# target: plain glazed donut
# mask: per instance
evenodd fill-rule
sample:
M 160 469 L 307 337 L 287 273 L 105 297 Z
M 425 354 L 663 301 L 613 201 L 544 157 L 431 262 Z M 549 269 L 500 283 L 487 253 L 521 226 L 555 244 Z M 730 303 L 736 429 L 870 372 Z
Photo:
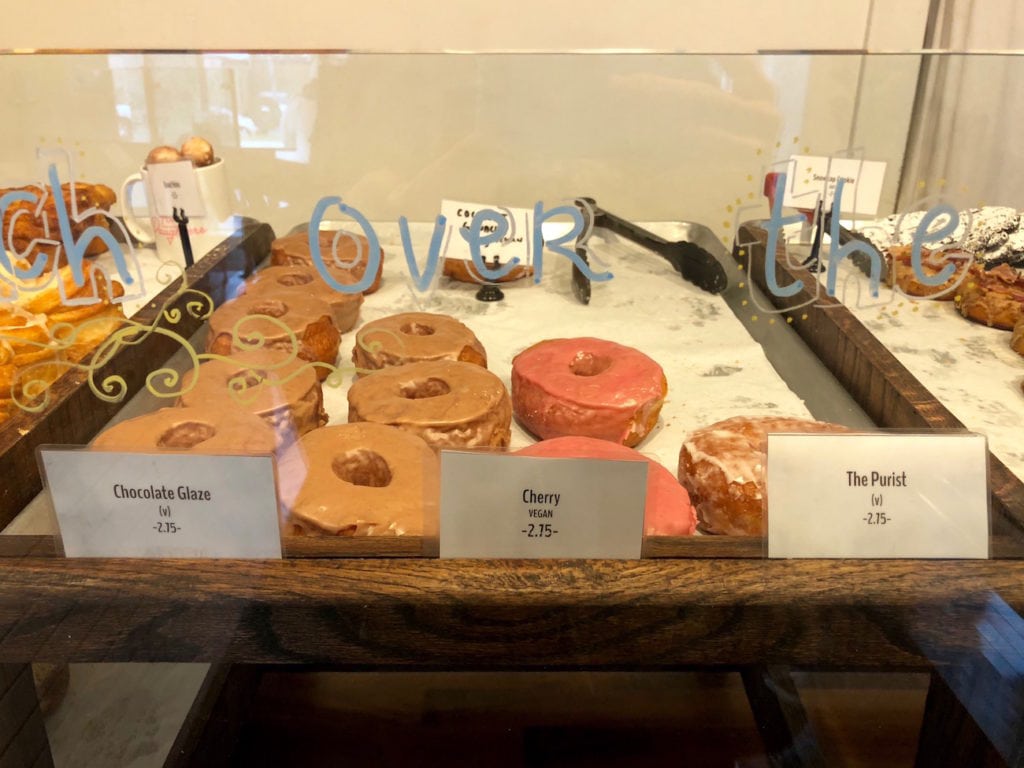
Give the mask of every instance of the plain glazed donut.
M 454 361 L 441 360 L 414 363 L 382 369 L 355 381 L 348 391 L 348 422 L 367 421 L 399 427 L 419 436 L 434 448 L 506 448 L 510 440 L 511 406 L 506 388 L 498 377 L 480 366 Z
M 331 307 L 335 326 L 342 333 L 349 331 L 356 325 L 363 299 L 363 293 L 347 293 L 336 290 L 326 283 L 314 267 L 302 265 L 268 267 L 254 274 L 245 281 L 238 294 L 259 293 L 266 296 L 283 298 L 294 294 L 315 296 L 327 302 Z M 336 279 L 342 283 L 353 284 L 354 278 L 348 273 L 340 272 Z
M 1012 330 L 1024 311 L 1024 274 L 1007 264 L 1002 264 L 987 271 L 980 265 L 975 264 L 970 270 L 961 289 L 958 299 L 958 307 L 962 315 L 974 321 L 1005 330 Z
M 246 349 L 236 343 L 233 336 L 236 326 L 240 342 L 253 341 L 257 335 L 263 336 L 265 348 L 280 349 L 290 354 L 294 352 L 292 337 L 277 323 L 282 323 L 294 334 L 299 345 L 298 356 L 307 361 L 335 364 L 341 336 L 334 324 L 331 309 L 324 301 L 309 295 L 292 294 L 278 299 L 253 293 L 244 295 L 226 303 L 216 310 L 209 319 L 210 330 L 207 339 L 207 351 L 226 356 Z M 325 368 L 317 368 L 318 378 L 322 381 L 329 373 Z M 261 316 L 275 318 L 277 324 Z
M 164 408 L 114 425 L 97 436 L 90 446 L 95 449 L 114 451 L 168 451 L 207 454 L 270 454 L 275 451 L 277 440 L 274 431 L 259 417 L 242 410 L 229 410 L 216 406 L 197 406 Z
M 359 370 L 365 371 L 429 360 L 450 360 L 470 363 L 487 368 L 486 351 L 470 329 L 462 323 L 447 315 L 415 312 L 397 314 L 367 323 L 358 332 L 353 354 L 353 362 Z
M 365 275 L 369 259 L 368 255 L 369 243 L 366 237 L 343 230 L 319 230 L 319 244 L 323 261 L 333 273 L 337 271 L 350 273 L 352 285 L 360 282 Z M 276 266 L 281 265 L 306 265 L 315 268 L 309 244 L 308 231 L 304 230 L 275 240 L 271 243 L 271 264 Z M 380 286 L 384 257 L 383 249 L 381 249 L 377 272 L 371 285 L 362 293 L 367 294 L 375 293 Z
M 633 447 L 640 443 L 655 426 L 667 391 L 667 382 L 662 368 L 653 360 L 636 349 L 596 338 L 542 340 L 514 357 L 511 380 L 513 407 L 516 417 L 531 432 L 543 439 L 573 435 L 599 438 Z
M 763 536 L 763 513 L 767 442 L 768 432 L 793 433 L 832 433 L 849 431 L 840 425 L 795 418 L 770 417 L 733 417 L 693 431 L 684 441 L 680 453 L 678 472 L 679 481 L 689 492 L 704 530 L 709 533 L 748 536 Z
M 570 436 L 545 440 L 515 452 L 515 455 L 558 458 L 580 458 L 613 460 L 648 461 L 644 523 L 644 536 L 675 536 L 690 535 L 695 532 L 697 519 L 695 510 L 685 489 L 665 467 L 631 448 L 595 438 Z
M 423 535 L 425 530 L 435 530 L 439 497 L 439 459 L 423 440 L 402 430 L 370 422 L 327 427 L 313 431 L 302 437 L 280 462 L 279 471 L 285 531 L 299 535 Z
M 184 374 L 179 406 L 190 407 L 205 404 L 224 409 L 237 408 L 257 415 L 274 429 L 282 446 L 291 444 L 300 436 L 325 424 L 327 420 L 321 386 L 312 367 L 305 361 L 278 350 L 262 349 L 232 355 L 229 361 L 211 360 Z

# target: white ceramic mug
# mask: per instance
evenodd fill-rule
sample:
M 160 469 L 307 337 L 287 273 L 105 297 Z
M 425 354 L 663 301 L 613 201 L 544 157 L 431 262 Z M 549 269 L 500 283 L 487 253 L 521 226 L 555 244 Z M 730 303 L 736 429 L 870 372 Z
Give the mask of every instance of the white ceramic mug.
M 203 203 L 204 216 L 190 216 L 187 225 L 194 257 L 198 260 L 224 239 L 224 235 L 235 230 L 231 193 L 223 159 L 217 159 L 213 164 L 194 169 L 198 191 Z M 178 225 L 171 216 L 159 216 L 151 209 L 153 197 L 150 186 L 149 174 L 145 165 L 140 172 L 131 175 L 122 183 L 120 194 L 124 222 L 130 233 L 143 244 L 153 244 L 162 259 L 180 259 L 182 255 Z M 137 215 L 131 204 L 131 193 L 134 186 L 141 183 L 146 190 L 148 212 L 141 216 Z

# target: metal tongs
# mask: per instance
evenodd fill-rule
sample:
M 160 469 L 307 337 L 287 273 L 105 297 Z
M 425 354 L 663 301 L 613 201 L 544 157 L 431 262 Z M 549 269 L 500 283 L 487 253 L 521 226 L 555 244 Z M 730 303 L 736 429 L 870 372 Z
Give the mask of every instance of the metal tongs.
M 668 261 L 685 280 L 710 293 L 719 293 L 725 290 L 728 282 L 724 268 L 712 254 L 694 243 L 687 241 L 668 241 L 634 223 L 601 208 L 590 198 L 582 198 L 580 207 L 586 217 L 592 216 L 592 220 L 586 222 L 585 232 L 590 232 L 591 228 L 606 229 L 628 240 L 656 253 Z M 590 281 L 580 269 L 574 265 L 572 276 L 573 293 L 583 304 L 588 304 L 590 297 Z M 578 245 L 576 251 L 583 261 L 587 261 L 584 247 Z

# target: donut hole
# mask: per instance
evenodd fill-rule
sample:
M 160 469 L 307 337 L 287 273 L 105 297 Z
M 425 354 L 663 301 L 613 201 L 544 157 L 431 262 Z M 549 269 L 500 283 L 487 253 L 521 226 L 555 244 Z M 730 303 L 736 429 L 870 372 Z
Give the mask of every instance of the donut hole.
M 392 475 L 390 468 L 386 460 L 379 454 L 371 450 L 356 449 L 335 458 L 332 463 L 332 469 L 337 477 L 344 481 L 354 485 L 368 487 L 386 487 L 391 483 Z
M 427 336 L 434 335 L 435 329 L 431 326 L 416 322 L 410 322 L 403 324 L 400 328 L 401 332 L 408 335 L 423 336 Z
M 283 302 L 279 300 L 266 300 L 253 304 L 250 308 L 247 314 L 252 315 L 263 315 L 276 318 L 280 318 L 288 312 L 288 306 Z
M 289 287 L 305 285 L 309 284 L 313 282 L 313 278 L 311 275 L 303 273 L 288 273 L 280 276 L 276 281 L 281 285 Z
M 613 362 L 611 357 L 581 351 L 576 354 L 569 366 L 570 370 L 574 375 L 588 377 L 595 376 L 604 372 L 610 368 Z
M 157 446 L 161 448 L 174 449 L 189 449 L 211 438 L 216 434 L 216 430 L 212 425 L 198 422 L 183 422 L 175 425 L 166 430 L 158 439 Z
M 240 390 L 247 390 L 258 386 L 266 380 L 267 376 L 265 371 L 254 370 L 238 371 L 228 379 L 228 386 L 233 389 Z
M 438 378 L 431 377 L 426 379 L 418 380 L 404 384 L 400 388 L 400 392 L 401 396 L 407 399 L 424 399 L 436 397 L 449 394 L 451 390 L 447 382 Z

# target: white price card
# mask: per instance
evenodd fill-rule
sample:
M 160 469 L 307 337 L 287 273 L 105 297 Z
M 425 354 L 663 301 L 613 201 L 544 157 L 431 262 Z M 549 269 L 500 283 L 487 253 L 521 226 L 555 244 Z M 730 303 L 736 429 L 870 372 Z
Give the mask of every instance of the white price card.
M 146 166 L 146 176 L 148 183 L 151 203 L 155 208 L 157 215 L 172 218 L 175 208 L 183 209 L 189 218 L 205 216 L 205 205 L 199 189 L 194 167 L 190 161 L 169 163 L 157 163 Z
M 442 453 L 440 557 L 492 558 L 603 558 L 638 559 L 641 553 L 648 462 L 528 457 L 448 451 Z
M 252 558 L 281 558 L 281 548 L 273 459 L 269 456 L 213 456 L 209 455 L 121 453 L 75 449 L 45 448 L 39 452 L 67 557 Z
M 854 158 L 797 155 L 792 157 L 788 165 L 786 190 L 783 203 L 787 206 L 804 209 L 814 209 L 820 198 L 826 213 L 832 207 L 838 180 L 843 179 L 844 183 L 840 205 L 840 213 L 873 216 L 877 214 L 887 164 L 882 161 L 870 161 Z
M 471 260 L 472 256 L 468 241 L 459 232 L 469 232 L 474 216 L 481 211 L 490 211 L 495 219 L 500 216 L 507 228 L 503 238 L 481 246 L 481 254 L 488 265 L 497 257 L 501 265 L 508 264 L 515 256 L 523 266 L 532 264 L 532 237 L 533 209 L 513 208 L 491 204 L 464 202 L 444 199 L 441 206 L 441 213 L 448 220 L 444 248 L 442 254 L 444 258 Z M 494 221 L 484 221 L 481 227 L 481 236 L 493 236 L 502 225 Z
M 987 443 L 984 436 L 975 434 L 886 434 L 769 434 L 767 455 L 768 555 L 777 558 L 988 558 L 990 534 Z

